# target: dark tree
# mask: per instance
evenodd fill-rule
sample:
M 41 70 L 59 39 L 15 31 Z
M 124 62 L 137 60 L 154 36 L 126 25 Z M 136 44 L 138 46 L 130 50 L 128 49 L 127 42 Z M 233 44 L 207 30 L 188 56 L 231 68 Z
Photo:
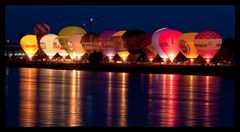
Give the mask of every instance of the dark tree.
M 98 52 L 94 51 L 93 53 L 89 55 L 89 60 L 90 64 L 94 65 L 98 65 L 102 60 L 103 56 L 101 52 Z

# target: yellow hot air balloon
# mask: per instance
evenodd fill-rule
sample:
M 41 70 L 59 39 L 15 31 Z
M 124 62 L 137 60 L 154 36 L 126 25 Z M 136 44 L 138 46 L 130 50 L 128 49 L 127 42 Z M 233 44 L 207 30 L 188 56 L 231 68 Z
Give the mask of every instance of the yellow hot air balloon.
M 68 54 L 73 60 L 74 57 L 73 46 L 71 42 L 69 42 L 70 35 L 71 36 L 77 34 L 86 34 L 86 31 L 80 27 L 74 26 L 68 26 L 60 30 L 59 34 L 58 35 L 59 37 L 58 38 L 61 45 Z
M 184 56 L 185 54 L 186 58 L 191 59 L 189 60 L 194 61 L 192 60 L 198 57 L 198 53 L 196 48 L 194 44 L 194 40 L 195 36 L 199 33 L 193 32 L 188 32 L 190 33 L 185 33 L 181 35 L 178 41 L 178 45 L 180 49 L 180 50 L 183 54 Z
M 25 35 L 25 36 L 21 38 L 20 43 L 21 46 L 24 51 L 31 60 L 32 58 L 39 48 L 38 46 L 37 39 L 36 35 Z

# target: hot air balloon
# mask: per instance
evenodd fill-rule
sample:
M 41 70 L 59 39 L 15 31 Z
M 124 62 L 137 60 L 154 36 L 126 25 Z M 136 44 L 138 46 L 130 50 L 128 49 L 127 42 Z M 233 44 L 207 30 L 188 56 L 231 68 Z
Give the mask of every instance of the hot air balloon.
M 84 49 L 88 55 L 89 55 L 95 51 L 99 52 L 101 49 L 99 41 L 96 35 L 92 33 L 88 33 L 84 35 L 81 39 L 81 43 Z
M 160 47 L 163 51 L 168 57 L 171 61 L 172 63 L 174 59 L 177 56 L 180 51 L 180 50 L 178 46 L 178 40 L 182 33 L 178 31 L 170 29 L 166 29 L 162 31 L 161 30 L 159 34 L 158 35 L 158 43 Z
M 38 50 L 39 49 L 37 41 L 37 39 L 36 35 L 25 35 L 25 36 L 21 38 L 20 43 L 21 46 L 24 51 L 30 59 L 31 60 L 34 55 Z
M 196 49 L 194 44 L 194 40 L 195 36 L 199 33 L 193 32 L 188 32 L 190 33 L 185 33 L 181 35 L 178 41 L 178 45 L 180 49 L 180 50 L 185 57 L 189 59 L 190 59 L 191 63 L 195 60 L 194 59 L 198 57 L 197 49 Z
M 81 38 L 85 35 L 83 34 L 77 34 L 73 35 L 69 37 L 69 42 L 72 44 L 73 48 L 73 58 L 78 59 L 80 59 L 85 53 L 86 52 L 83 47 L 81 43 Z
M 130 53 L 128 51 L 125 46 L 127 45 L 124 43 L 123 36 L 125 32 L 126 34 L 126 31 L 124 30 L 121 31 L 119 31 L 115 33 L 112 35 L 112 39 L 114 46 L 114 48 L 117 53 L 122 59 L 124 61 L 126 61 L 126 59 Z
M 58 50 L 57 51 L 58 54 L 64 58 L 65 58 L 69 55 L 68 54 L 65 50 L 61 45 L 59 42 L 58 38 L 57 36 L 54 40 L 54 46 L 55 44 Z
M 211 60 L 216 54 L 221 47 L 222 42 L 222 38 L 221 37 L 218 33 L 211 31 L 204 31 L 199 33 L 195 36 L 194 41 L 194 43 L 198 53 L 200 55 L 205 59 L 208 64 Z
M 57 35 L 53 34 L 48 34 L 44 36 L 40 39 L 40 47 L 49 58 L 49 59 L 53 59 L 51 58 L 57 53 L 58 49 L 57 45 L 58 44 L 54 43 L 56 37 L 57 39 Z
M 102 32 L 98 37 L 98 38 L 101 44 L 101 49 L 103 54 L 105 55 L 111 60 L 116 53 L 115 48 L 114 50 L 114 46 L 112 40 L 111 41 L 112 35 L 117 31 L 110 30 L 109 30 Z
M 156 50 L 152 47 L 152 43 L 151 42 L 152 38 L 152 34 L 150 33 L 147 34 L 142 36 L 141 39 L 141 48 L 144 53 L 150 61 L 151 63 L 152 61 L 155 57 L 157 54 Z
M 133 55 L 133 59 L 136 60 L 137 60 L 137 58 L 142 54 L 141 45 L 140 47 L 141 40 L 141 36 L 145 34 L 145 32 L 141 30 L 131 30 L 127 31 L 127 32 L 123 34 L 123 38 L 126 49 Z
M 168 57 L 164 51 L 160 48 L 159 41 L 158 42 L 159 38 L 159 34 L 163 32 L 164 31 L 170 30 L 167 28 L 162 28 L 158 30 L 153 33 L 152 38 L 152 45 L 160 57 L 164 60 L 166 60 Z
M 50 26 L 46 23 L 37 23 L 34 27 L 34 33 L 36 34 L 37 38 L 38 46 L 40 47 L 40 39 L 45 35 L 49 33 L 50 33 Z M 41 57 L 43 57 L 45 54 L 45 52 L 40 48 L 39 48 L 38 52 Z
M 65 28 L 61 29 L 58 35 L 59 36 L 58 38 L 61 45 L 65 50 L 71 58 L 72 60 L 74 57 L 73 51 L 73 47 L 72 43 L 69 42 L 69 37 L 76 34 L 85 34 L 86 32 L 85 30 L 80 27 L 74 26 L 66 26 L 68 27 L 63 27 Z

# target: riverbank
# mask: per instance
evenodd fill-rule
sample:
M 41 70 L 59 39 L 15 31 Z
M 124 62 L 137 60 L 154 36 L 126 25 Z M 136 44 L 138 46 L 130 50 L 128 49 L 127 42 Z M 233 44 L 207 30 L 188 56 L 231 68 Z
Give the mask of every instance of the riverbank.
M 92 65 L 88 63 L 73 63 L 71 62 L 67 63 L 63 63 L 41 62 L 20 62 L 16 61 L 18 62 L 10 62 L 6 63 L 6 66 L 11 67 L 23 67 L 40 68 L 59 69 L 74 70 L 72 69 L 79 70 L 93 71 L 114 72 L 120 72 L 141 73 L 150 73 L 171 74 L 177 74 L 198 75 L 210 75 L 217 76 L 232 77 L 236 77 L 240 76 L 238 68 L 234 66 L 211 66 L 189 65 L 173 65 L 151 64 L 123 64 L 107 63 L 103 63 L 96 65 Z

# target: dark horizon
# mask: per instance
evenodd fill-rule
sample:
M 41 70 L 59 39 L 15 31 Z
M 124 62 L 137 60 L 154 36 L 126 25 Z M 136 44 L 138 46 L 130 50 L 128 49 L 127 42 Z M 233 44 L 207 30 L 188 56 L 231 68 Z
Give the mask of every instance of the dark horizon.
M 230 38 L 235 38 L 235 5 L 201 5 L 173 6 L 163 5 L 159 6 L 149 5 L 134 6 L 130 5 L 116 5 L 96 6 L 92 5 L 74 6 L 38 6 L 33 6 L 14 5 L 10 6 L 5 6 L 5 39 L 13 41 L 18 45 L 18 35 L 20 32 L 34 34 L 33 27 L 36 23 L 45 22 L 49 24 L 51 28 L 51 33 L 58 34 L 59 30 L 65 26 L 70 25 L 83 27 L 88 33 L 90 29 L 87 19 L 93 18 L 93 23 L 91 27 L 91 32 L 100 33 L 107 29 L 120 30 L 126 30 L 139 29 L 148 32 L 153 32 L 161 28 L 166 27 L 184 32 L 200 32 L 206 30 L 212 30 L 218 32 L 223 39 Z M 62 19 L 63 16 L 66 19 Z

